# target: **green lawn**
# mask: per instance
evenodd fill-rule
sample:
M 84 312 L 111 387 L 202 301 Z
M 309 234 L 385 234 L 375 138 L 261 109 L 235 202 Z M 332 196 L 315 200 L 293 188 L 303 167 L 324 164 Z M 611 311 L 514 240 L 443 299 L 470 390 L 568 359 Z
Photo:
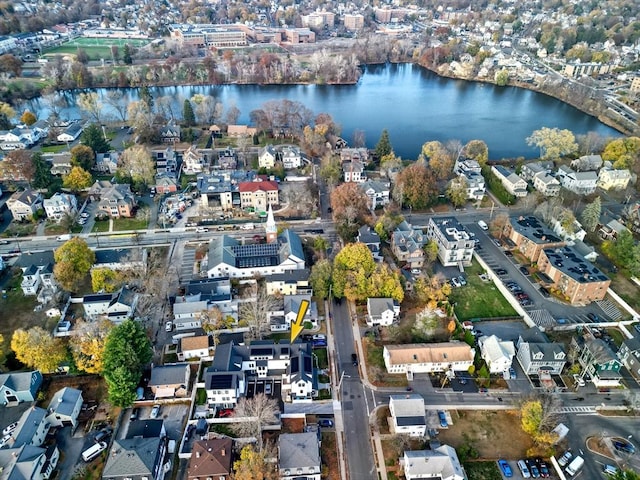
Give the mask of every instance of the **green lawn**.
M 92 229 L 92 233 L 96 233 L 107 232 L 109 231 L 109 221 L 96 221 Z
M 53 145 L 45 146 L 41 147 L 41 151 L 44 153 L 59 153 L 63 151 L 67 150 L 68 146 L 65 144 L 61 145 Z
M 137 230 L 146 229 L 149 221 L 145 218 L 118 218 L 113 220 L 113 231 L 122 231 Z
M 119 57 L 122 58 L 124 45 L 128 43 L 134 46 L 143 46 L 150 42 L 146 40 L 120 39 L 114 39 L 78 38 L 71 41 L 50 49 L 45 49 L 44 55 L 55 55 L 76 54 L 79 48 L 86 52 L 90 59 L 94 60 L 99 59 L 112 60 L 111 46 L 118 46 L 119 50 Z
M 463 465 L 469 479 L 476 480 L 502 480 L 502 476 L 499 470 L 496 462 L 490 462 L 481 461 L 477 462 L 465 462 Z
M 453 288 L 449 300 L 454 306 L 455 312 L 459 320 L 463 321 L 478 318 L 484 318 L 514 316 L 518 315 L 492 282 L 483 282 L 478 275 L 482 270 L 478 264 L 474 261 L 473 265 L 465 270 L 468 282 L 466 286 L 457 288 Z
M 317 357 L 318 361 L 318 368 L 323 369 L 329 368 L 328 367 L 328 358 L 327 349 L 325 348 L 321 348 L 319 349 L 314 349 L 313 352 L 316 357 Z

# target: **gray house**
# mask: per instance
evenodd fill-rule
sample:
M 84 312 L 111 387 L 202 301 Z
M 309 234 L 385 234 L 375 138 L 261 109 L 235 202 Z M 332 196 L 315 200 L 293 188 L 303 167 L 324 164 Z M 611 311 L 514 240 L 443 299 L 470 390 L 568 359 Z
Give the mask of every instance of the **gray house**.
M 160 480 L 163 476 L 163 462 L 166 449 L 166 439 L 157 438 L 145 438 L 138 437 L 134 438 L 115 440 L 108 456 L 102 475 L 102 480 Z
M 538 374 L 543 371 L 553 374 L 560 374 L 565 366 L 567 359 L 567 355 L 564 346 L 558 343 L 553 343 L 549 342 L 546 336 L 535 327 L 523 333 L 519 338 L 517 344 L 517 358 L 524 371 L 527 375 L 534 374 Z
M 47 415 L 47 411 L 41 408 L 34 406 L 23 413 L 18 422 L 18 424 L 7 443 L 10 448 L 16 448 L 27 445 L 39 446 L 43 444 L 49 431 L 50 426 L 46 419 Z
M 618 357 L 622 363 L 636 379 L 640 378 L 640 339 L 634 336 L 633 338 L 624 340 L 617 353 Z
M 0 375 L 0 400 L 7 406 L 14 406 L 21 402 L 26 401 L 30 402 L 35 401 L 38 391 L 42 383 L 42 374 L 37 371 L 10 373 Z
M 278 441 L 278 454 L 279 474 L 280 480 L 292 480 L 298 478 L 304 478 L 307 480 L 320 480 L 321 476 L 321 468 L 320 445 L 317 432 L 307 432 L 305 433 L 281 434 Z
M 156 398 L 166 398 L 183 397 L 187 395 L 188 391 L 190 368 L 189 364 L 185 363 L 177 363 L 168 365 L 156 366 L 152 368 L 150 379 L 148 385 L 153 392 Z
M 48 412 L 47 421 L 51 426 L 60 427 L 71 426 L 75 429 L 77 426 L 77 420 L 81 410 L 83 402 L 82 391 L 69 387 L 65 387 L 55 393 L 48 407 Z

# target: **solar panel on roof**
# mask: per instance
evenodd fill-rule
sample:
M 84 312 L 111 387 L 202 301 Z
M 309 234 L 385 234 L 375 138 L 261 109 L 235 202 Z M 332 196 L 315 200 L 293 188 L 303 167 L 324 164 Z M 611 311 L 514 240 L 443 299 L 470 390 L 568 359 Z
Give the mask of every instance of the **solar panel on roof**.
M 210 387 L 213 389 L 220 389 L 231 388 L 233 385 L 233 375 L 213 375 L 211 378 L 211 383 Z

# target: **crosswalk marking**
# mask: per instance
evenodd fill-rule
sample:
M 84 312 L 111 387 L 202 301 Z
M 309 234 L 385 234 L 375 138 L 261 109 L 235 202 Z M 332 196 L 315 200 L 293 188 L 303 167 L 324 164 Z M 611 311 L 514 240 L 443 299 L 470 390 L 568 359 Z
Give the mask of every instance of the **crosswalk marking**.
M 558 414 L 577 413 L 597 413 L 595 406 L 565 406 L 553 411 Z
M 605 298 L 605 300 L 598 301 L 596 302 L 603 311 L 611 320 L 616 321 L 622 318 L 622 314 L 618 307 L 609 300 Z
M 553 327 L 556 323 L 552 315 L 545 309 L 540 309 L 538 310 L 532 310 L 528 312 L 529 316 L 536 325 L 544 327 Z

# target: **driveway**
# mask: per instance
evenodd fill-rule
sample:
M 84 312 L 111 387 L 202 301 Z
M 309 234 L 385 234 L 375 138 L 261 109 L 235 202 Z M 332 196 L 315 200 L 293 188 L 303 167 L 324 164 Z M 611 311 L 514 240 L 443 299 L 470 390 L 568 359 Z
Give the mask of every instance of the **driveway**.
M 60 480 L 70 480 L 74 475 L 76 469 L 82 468 L 85 464 L 81 460 L 81 454 L 83 450 L 93 444 L 93 437 L 84 437 L 81 433 L 80 429 L 74 437 L 71 436 L 71 427 L 66 427 L 57 431 L 56 436 L 56 443 L 61 453 L 61 458 L 58 464 L 57 468 Z

